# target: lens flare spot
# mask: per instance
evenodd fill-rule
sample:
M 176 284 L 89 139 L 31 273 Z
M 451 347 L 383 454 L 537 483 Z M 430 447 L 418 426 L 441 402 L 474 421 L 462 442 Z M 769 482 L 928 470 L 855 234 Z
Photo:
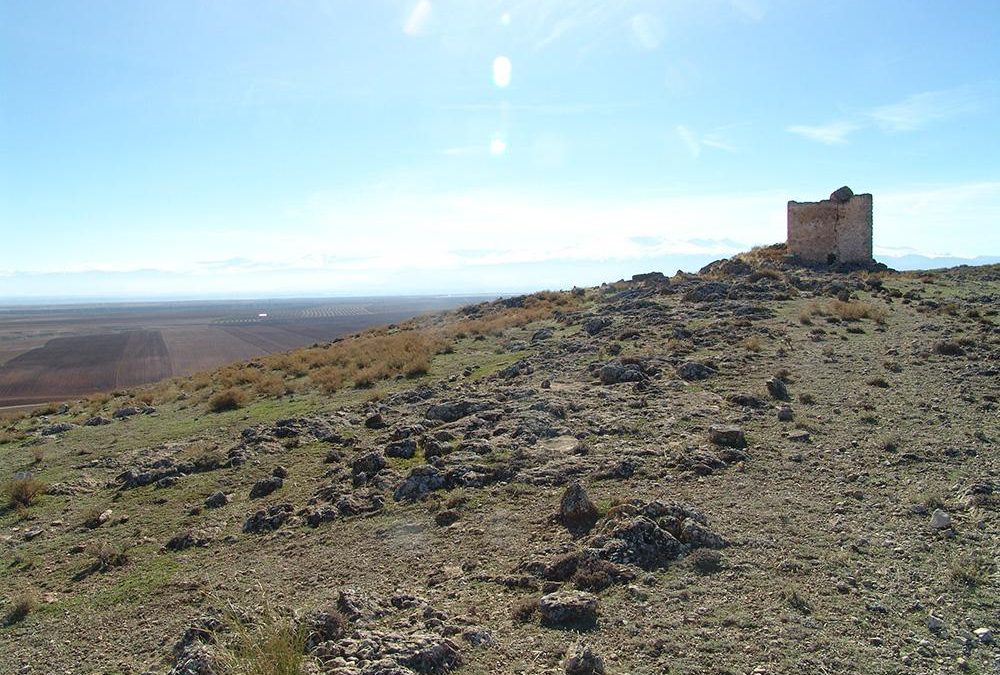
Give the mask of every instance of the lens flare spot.
M 499 56 L 494 59 L 492 67 L 494 84 L 498 87 L 503 88 L 507 87 L 511 83 L 512 65 L 510 59 L 505 56 Z
M 494 156 L 500 156 L 506 153 L 507 147 L 507 143 L 501 138 L 493 138 L 490 143 L 490 154 Z

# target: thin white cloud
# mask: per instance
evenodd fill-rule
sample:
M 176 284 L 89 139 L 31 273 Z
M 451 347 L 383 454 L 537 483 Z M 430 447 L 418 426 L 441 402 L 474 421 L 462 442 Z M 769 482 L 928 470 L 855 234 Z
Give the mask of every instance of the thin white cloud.
M 976 112 L 982 109 L 990 96 L 990 88 L 983 85 L 970 85 L 949 89 L 924 92 L 912 95 L 896 103 L 875 107 L 868 114 L 881 129 L 891 132 L 905 132 L 918 130 L 933 122 Z
M 445 104 L 439 107 L 443 110 L 453 110 L 473 112 L 522 112 L 541 115 L 551 115 L 556 116 L 594 113 L 599 114 L 617 113 L 637 106 L 631 103 L 572 103 L 550 104 L 542 103 L 512 104 L 504 102 L 502 103 L 467 103 Z
M 898 102 L 877 106 L 855 115 L 852 119 L 840 120 L 817 126 L 795 125 L 787 127 L 787 131 L 824 144 L 833 145 L 846 143 L 849 135 L 858 130 L 874 127 L 884 132 L 893 133 L 917 131 L 934 122 L 980 112 L 991 106 L 996 99 L 996 88 L 994 82 L 982 82 L 948 89 L 924 92 L 911 95 Z
M 762 0 L 730 0 L 729 5 L 736 11 L 742 15 L 754 21 L 761 21 L 767 13 L 768 9 L 767 3 Z
M 684 125 L 677 125 L 675 128 L 675 133 L 686 148 L 693 159 L 699 158 L 704 147 L 731 152 L 736 152 L 736 147 L 727 140 L 717 131 L 702 135 Z
M 787 131 L 811 140 L 830 145 L 843 144 L 847 142 L 847 136 L 862 128 L 859 124 L 845 121 L 837 121 L 822 125 L 815 126 L 801 125 L 795 125 L 787 127 Z
M 653 51 L 659 48 L 662 42 L 662 26 L 660 20 L 651 14 L 641 13 L 632 16 L 628 22 L 635 42 L 641 49 L 648 51 Z
M 701 153 L 701 145 L 694 132 L 684 125 L 677 125 L 675 129 L 677 135 L 685 146 L 693 159 L 697 159 Z
M 403 28 L 403 32 L 410 36 L 417 36 L 423 34 L 433 11 L 432 3 L 428 0 L 418 0 L 409 14 Z

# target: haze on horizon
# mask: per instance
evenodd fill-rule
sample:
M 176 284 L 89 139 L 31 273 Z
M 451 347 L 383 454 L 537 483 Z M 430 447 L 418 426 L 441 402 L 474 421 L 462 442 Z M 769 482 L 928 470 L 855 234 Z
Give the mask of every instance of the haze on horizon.
M 1000 85 L 996 78 L 1000 5 L 994 2 L 858 1 L 828 4 L 773 0 L 483 0 L 412 0 L 257 2 L 0 2 L 0 298 L 49 296 L 134 297 L 341 295 L 498 292 L 590 284 L 652 269 L 696 268 L 708 260 L 784 239 L 785 201 L 822 199 L 841 184 L 875 195 L 875 257 L 914 255 L 987 260 L 1000 254 Z

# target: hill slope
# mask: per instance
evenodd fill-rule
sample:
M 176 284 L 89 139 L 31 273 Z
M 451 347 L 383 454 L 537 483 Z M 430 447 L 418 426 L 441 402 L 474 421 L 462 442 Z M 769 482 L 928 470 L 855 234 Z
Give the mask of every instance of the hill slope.
M 764 250 L 705 269 L 703 275 L 644 275 L 630 282 L 478 305 L 196 377 L 83 401 L 11 423 L 0 438 L 0 473 L 25 479 L 7 487 L 29 491 L 31 479 L 43 482 L 46 492 L 0 514 L 0 591 L 8 616 L 0 635 L 4 672 L 249 672 L 255 645 L 314 673 L 462 673 L 753 673 L 816 672 L 919 673 L 996 667 L 997 572 L 998 388 L 1000 267 L 964 268 L 920 274 L 837 274 L 792 268 Z

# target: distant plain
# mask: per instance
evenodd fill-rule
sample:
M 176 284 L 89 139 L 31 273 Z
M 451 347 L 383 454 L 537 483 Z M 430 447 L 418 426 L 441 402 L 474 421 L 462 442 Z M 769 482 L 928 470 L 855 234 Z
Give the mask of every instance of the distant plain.
M 168 377 L 185 376 L 232 362 L 331 340 L 375 325 L 389 324 L 426 312 L 482 301 L 483 297 L 433 296 L 401 296 L 397 297 L 168 302 L 0 307 L 0 408 L 43 403 L 152 382 Z

